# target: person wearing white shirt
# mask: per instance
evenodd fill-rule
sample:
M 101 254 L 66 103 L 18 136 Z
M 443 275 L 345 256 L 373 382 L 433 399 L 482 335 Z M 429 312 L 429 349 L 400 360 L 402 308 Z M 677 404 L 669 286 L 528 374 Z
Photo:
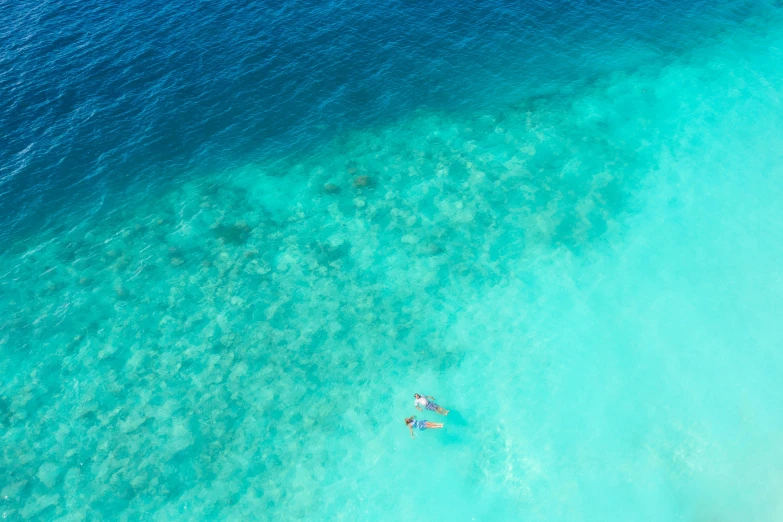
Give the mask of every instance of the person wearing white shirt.
M 415 407 L 420 411 L 425 411 L 421 408 L 428 410 L 433 411 L 445 416 L 450 412 L 447 410 L 438 405 L 434 401 L 434 397 L 430 396 L 423 396 L 419 394 L 414 394 L 415 402 Z

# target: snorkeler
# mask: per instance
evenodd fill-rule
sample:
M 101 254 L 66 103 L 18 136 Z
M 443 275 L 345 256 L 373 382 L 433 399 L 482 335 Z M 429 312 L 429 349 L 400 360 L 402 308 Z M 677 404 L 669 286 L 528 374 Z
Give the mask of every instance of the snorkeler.
M 445 416 L 449 413 L 449 411 L 441 407 L 434 402 L 434 397 L 430 396 L 422 396 L 418 394 L 414 394 L 415 400 L 415 406 L 419 411 L 423 411 L 422 407 L 428 410 L 433 411 Z
M 413 416 L 405 419 L 405 423 L 409 428 L 411 433 L 411 437 L 414 438 L 413 429 L 423 430 L 428 429 L 438 429 L 443 428 L 443 423 L 433 423 L 428 421 L 422 420 L 415 420 L 415 416 Z

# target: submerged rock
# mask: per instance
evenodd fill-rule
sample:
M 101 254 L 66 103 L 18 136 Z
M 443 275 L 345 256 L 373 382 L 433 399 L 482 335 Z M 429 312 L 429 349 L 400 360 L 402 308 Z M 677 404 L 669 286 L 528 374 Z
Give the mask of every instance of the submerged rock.
M 359 188 L 368 187 L 372 186 L 372 178 L 366 175 L 362 175 L 354 178 L 353 182 L 355 187 Z
M 323 191 L 327 194 L 336 194 L 340 192 L 340 187 L 335 184 L 331 183 L 326 183 L 323 187 Z
M 130 293 L 127 288 L 120 284 L 119 284 L 114 287 L 116 294 L 119 299 L 126 299 L 130 297 Z
M 441 246 L 434 243 L 429 243 L 423 250 L 424 254 L 432 256 L 441 254 L 445 251 Z
M 232 226 L 228 226 L 220 224 L 216 225 L 212 229 L 215 235 L 226 243 L 236 245 L 243 245 L 249 237 L 251 230 L 245 221 L 241 221 Z

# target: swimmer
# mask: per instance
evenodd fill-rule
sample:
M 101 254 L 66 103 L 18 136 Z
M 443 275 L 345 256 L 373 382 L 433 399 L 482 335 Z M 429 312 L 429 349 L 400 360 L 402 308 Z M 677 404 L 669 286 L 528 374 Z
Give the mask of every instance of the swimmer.
M 405 419 L 405 423 L 409 428 L 411 433 L 411 437 L 414 438 L 413 429 L 423 430 L 428 429 L 438 429 L 443 428 L 443 423 L 433 423 L 428 421 L 422 420 L 415 420 L 415 416 L 413 416 Z
M 418 394 L 414 394 L 415 402 L 415 406 L 419 411 L 423 411 L 422 408 L 423 407 L 428 410 L 433 411 L 445 416 L 449 413 L 449 411 L 441 407 L 434 402 L 434 397 L 428 396 L 422 396 Z

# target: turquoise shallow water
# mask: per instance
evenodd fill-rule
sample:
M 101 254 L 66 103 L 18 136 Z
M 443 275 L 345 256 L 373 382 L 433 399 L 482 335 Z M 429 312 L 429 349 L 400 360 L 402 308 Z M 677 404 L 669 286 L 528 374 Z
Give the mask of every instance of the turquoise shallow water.
M 343 134 L 307 155 L 199 176 L 158 197 L 127 205 L 99 221 L 67 222 L 17 242 L 0 258 L 0 313 L 3 515 L 10 518 L 56 520 L 103 519 L 412 520 L 427 516 L 448 520 L 779 520 L 783 513 L 782 383 L 783 237 L 780 178 L 783 168 L 783 21 L 775 11 L 661 63 L 601 77 L 575 92 L 538 97 L 480 112 L 417 112 L 389 124 Z M 443 431 L 423 432 L 412 442 L 401 419 L 413 413 L 412 393 L 429 393 L 452 412 Z

